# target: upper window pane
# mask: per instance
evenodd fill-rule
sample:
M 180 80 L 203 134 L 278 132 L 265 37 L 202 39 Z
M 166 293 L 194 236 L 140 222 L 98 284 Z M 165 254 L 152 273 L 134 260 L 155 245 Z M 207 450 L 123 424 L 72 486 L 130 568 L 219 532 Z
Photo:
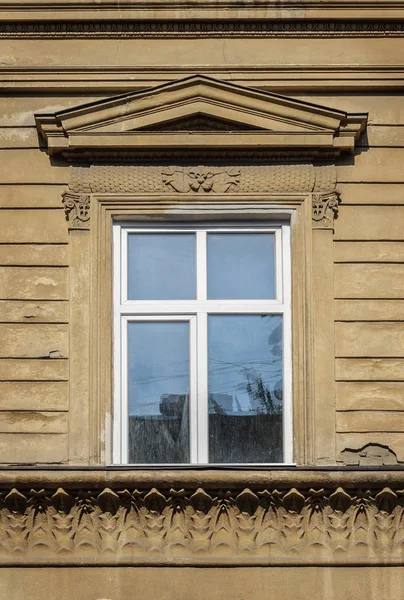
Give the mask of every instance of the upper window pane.
M 208 299 L 270 299 L 275 298 L 276 289 L 275 282 L 275 236 L 271 233 L 249 233 L 209 233 L 207 249 L 208 261 Z
M 196 278 L 195 233 L 129 233 L 128 238 L 128 300 L 170 300 L 195 299 L 196 289 Z

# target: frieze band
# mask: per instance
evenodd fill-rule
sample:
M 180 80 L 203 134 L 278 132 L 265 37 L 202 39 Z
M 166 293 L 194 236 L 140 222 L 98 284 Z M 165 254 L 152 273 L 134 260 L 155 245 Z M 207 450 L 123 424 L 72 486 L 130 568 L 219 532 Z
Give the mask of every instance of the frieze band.
M 369 488 L 365 486 L 353 488 L 333 487 L 329 488 L 263 487 L 252 486 L 245 488 L 142 488 L 108 487 L 3 489 L 0 494 L 0 564 L 58 564 L 63 556 L 63 564 L 79 563 L 85 556 L 86 564 L 198 564 L 242 564 L 246 565 L 265 564 L 373 564 L 377 561 L 384 564 L 400 564 L 404 559 L 404 491 L 391 487 Z
M 84 36 L 91 38 L 146 38 L 199 37 L 282 37 L 289 38 L 306 36 L 315 37 L 404 37 L 404 21 L 365 21 L 298 20 L 276 21 L 222 21 L 218 20 L 206 21 L 132 21 L 120 22 L 84 21 L 77 22 L 42 22 L 0 23 L 0 38 L 78 38 Z
M 169 167 L 130 165 L 91 165 L 86 167 L 74 166 L 70 168 L 70 187 L 63 195 L 63 202 L 70 229 L 90 229 L 90 201 L 92 193 L 152 193 L 190 195 L 254 193 L 313 193 L 312 202 L 313 228 L 333 229 L 334 219 L 338 212 L 339 196 L 335 191 L 335 167 L 315 167 L 311 165 L 230 167 L 204 166 Z
M 74 166 L 70 167 L 69 186 L 72 193 L 84 194 L 111 193 L 157 193 L 168 194 L 173 192 L 190 194 L 195 193 L 238 193 L 242 194 L 255 193 L 317 193 L 334 191 L 336 184 L 336 170 L 334 166 L 314 166 L 309 164 L 295 165 L 247 165 L 239 167 L 220 165 L 170 166 L 121 164 L 93 164 L 86 166 Z

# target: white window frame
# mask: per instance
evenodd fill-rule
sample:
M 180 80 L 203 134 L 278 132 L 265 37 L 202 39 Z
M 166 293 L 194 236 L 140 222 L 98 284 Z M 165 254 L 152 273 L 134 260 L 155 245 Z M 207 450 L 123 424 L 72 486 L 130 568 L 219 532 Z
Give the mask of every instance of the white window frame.
M 212 464 L 208 462 L 208 377 L 207 328 L 208 314 L 283 314 L 283 463 L 255 463 L 259 466 L 270 466 L 282 464 L 293 464 L 292 366 L 291 293 L 290 226 L 287 222 L 233 223 L 174 223 L 129 223 L 114 221 L 113 226 L 113 358 L 114 399 L 113 406 L 113 464 L 131 464 L 125 461 L 128 454 L 128 401 L 127 378 L 127 324 L 132 321 L 169 320 L 190 322 L 190 462 L 183 466 L 198 466 Z M 163 300 L 135 301 L 127 299 L 127 262 L 128 234 L 137 232 L 148 233 L 196 233 L 197 281 L 197 300 Z M 275 242 L 276 298 L 268 300 L 207 300 L 207 232 L 219 232 L 249 232 L 274 233 Z M 169 467 L 169 464 L 159 465 L 148 464 L 144 467 L 158 466 Z M 237 463 L 240 468 L 254 463 Z M 236 465 L 220 463 L 221 467 Z

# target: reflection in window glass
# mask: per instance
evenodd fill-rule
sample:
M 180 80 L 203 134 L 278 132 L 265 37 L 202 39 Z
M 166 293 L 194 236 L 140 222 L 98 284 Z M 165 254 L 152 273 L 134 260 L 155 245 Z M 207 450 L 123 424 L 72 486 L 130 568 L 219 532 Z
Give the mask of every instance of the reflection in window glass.
M 209 451 L 209 461 L 215 463 L 276 463 L 283 461 L 282 412 L 283 327 L 281 315 L 210 315 L 208 319 Z
M 208 233 L 208 299 L 270 299 L 275 297 L 275 254 L 274 235 L 270 233 Z
M 128 238 L 128 300 L 167 300 L 194 299 L 196 291 L 196 274 L 195 233 L 129 233 Z
M 147 322 L 129 322 L 128 327 L 128 381 L 129 445 L 129 462 L 150 464 L 167 463 L 185 463 L 190 461 L 189 441 L 189 322 L 162 321 Z

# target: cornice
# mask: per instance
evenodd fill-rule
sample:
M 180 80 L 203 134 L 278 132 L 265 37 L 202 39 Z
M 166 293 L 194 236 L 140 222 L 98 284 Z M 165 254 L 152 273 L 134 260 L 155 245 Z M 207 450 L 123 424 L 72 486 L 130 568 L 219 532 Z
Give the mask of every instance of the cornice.
M 197 38 L 206 37 L 211 38 L 222 37 L 254 38 L 258 37 L 293 38 L 309 37 L 334 38 L 404 37 L 404 20 L 330 20 L 291 19 L 281 20 L 239 20 L 235 21 L 223 20 L 184 21 L 180 20 L 118 21 L 84 21 L 0 22 L 0 38 L 7 39 L 20 38 L 33 39 L 44 39 L 53 38 L 57 39 L 82 38 L 110 39 L 119 38 Z
M 121 469 L 69 470 L 59 468 L 52 470 L 13 470 L 0 472 L 0 565 L 7 565 L 106 565 L 110 566 L 135 565 L 245 565 L 402 565 L 404 539 L 402 530 L 404 470 L 337 471 L 327 470 L 218 471 L 210 470 L 166 471 Z
M 277 2 L 273 0 L 195 0 L 191 4 L 185 0 L 177 0 L 173 2 L 169 0 L 123 1 L 101 1 L 96 3 L 87 1 L 65 0 L 57 2 L 42 1 L 28 2 L 12 0 L 0 3 L 0 18 L 7 20 L 53 21 L 64 20 L 147 20 L 179 20 L 216 19 L 221 20 L 240 19 L 320 19 L 324 18 L 347 19 L 392 19 L 403 18 L 404 4 L 402 0 L 381 2 L 365 0 L 330 0 L 323 2 L 316 0 L 289 1 L 283 0 Z
M 201 486 L 209 490 L 220 487 L 232 490 L 245 487 L 295 487 L 299 489 L 326 487 L 343 487 L 349 490 L 382 488 L 386 486 L 404 488 L 404 465 L 393 467 L 386 466 L 348 467 L 310 467 L 282 466 L 265 469 L 248 468 L 244 469 L 206 468 L 189 468 L 163 469 L 154 467 L 148 468 L 121 466 L 99 467 L 67 467 L 59 466 L 30 467 L 18 466 L 0 468 L 0 489 L 40 487 L 55 489 L 63 485 L 66 489 L 78 489 L 85 488 L 94 489 L 108 487 L 112 488 L 129 486 L 147 490 L 153 487 L 168 488 L 182 486 L 191 488 Z
M 213 77 L 239 85 L 280 92 L 342 90 L 346 91 L 361 90 L 387 91 L 402 90 L 404 86 L 404 65 L 364 65 L 351 64 L 312 66 L 301 64 L 288 65 L 282 64 L 269 66 L 259 65 L 246 65 L 242 66 L 229 64 L 216 66 L 196 65 L 174 66 L 170 65 L 126 67 L 118 66 L 57 66 L 0 68 L 0 89 L 4 92 L 26 91 L 31 92 L 53 91 L 97 93 L 108 92 L 120 93 L 155 86 L 189 76 L 196 72 L 209 77 Z

